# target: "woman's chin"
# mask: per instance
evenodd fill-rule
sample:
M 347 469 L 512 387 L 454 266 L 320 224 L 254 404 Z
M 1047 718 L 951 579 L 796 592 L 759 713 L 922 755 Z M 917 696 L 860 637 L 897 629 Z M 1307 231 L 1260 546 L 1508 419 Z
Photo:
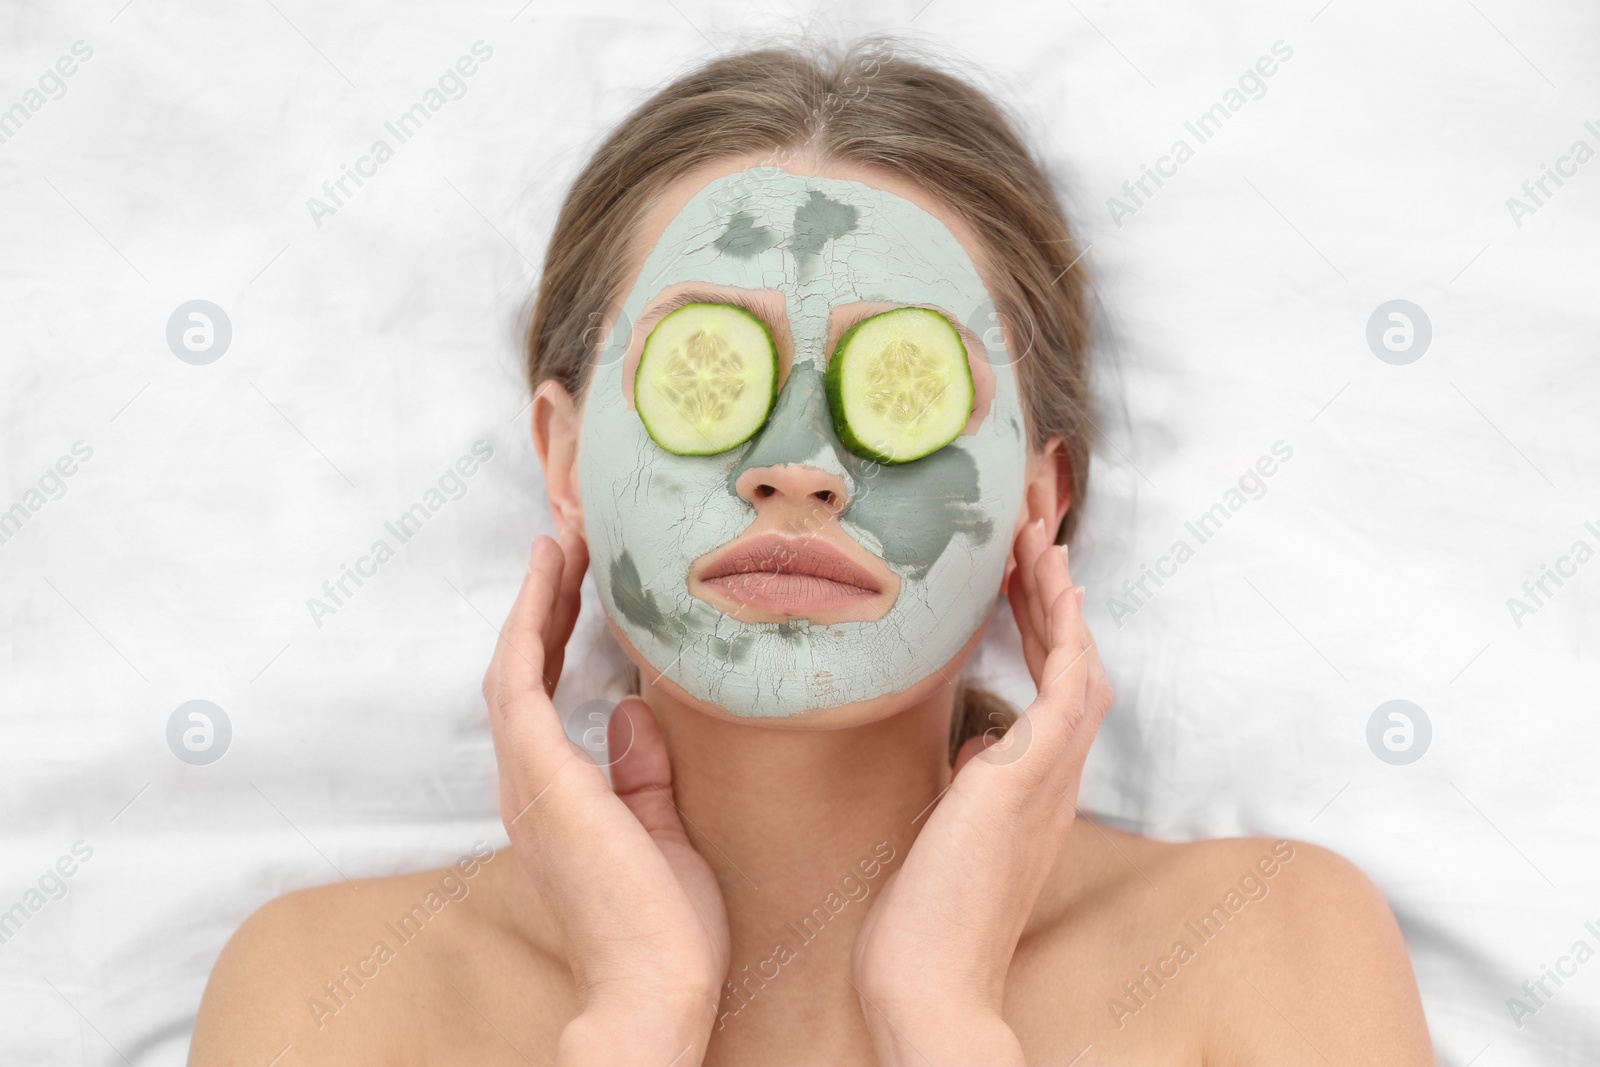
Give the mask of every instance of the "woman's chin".
M 763 712 L 759 706 L 709 702 L 694 696 L 662 672 L 661 668 L 646 661 L 608 614 L 606 625 L 628 659 L 640 671 L 641 695 L 655 707 L 654 694 L 672 703 L 717 719 L 741 724 L 798 730 L 846 729 L 876 722 L 925 704 L 945 692 L 953 700 L 955 684 L 963 667 L 977 647 L 987 628 L 987 619 L 948 662 L 901 689 L 857 701 L 785 715 Z M 734 674 L 723 683 L 730 688 L 737 687 L 740 679 Z

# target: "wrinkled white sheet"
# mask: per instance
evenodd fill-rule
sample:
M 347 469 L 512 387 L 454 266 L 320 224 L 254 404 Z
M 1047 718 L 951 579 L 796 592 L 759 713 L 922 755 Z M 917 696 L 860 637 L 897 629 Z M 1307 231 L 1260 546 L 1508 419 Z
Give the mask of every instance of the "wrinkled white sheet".
M 203 980 L 230 931 L 263 900 L 298 886 L 447 862 L 477 837 L 498 844 L 492 755 L 477 688 L 534 532 L 549 527 L 523 412 L 513 324 L 567 182 L 602 133 L 657 84 L 735 34 L 800 26 L 810 6 L 658 3 L 247 4 L 31 2 L 0 11 L 0 108 L 25 107 L 0 144 L 1 508 L 29 508 L 0 554 L 0 911 L 23 903 L 25 917 L 0 948 L 0 1059 L 7 1063 L 182 1064 Z M 1519 1028 L 1506 1004 L 1600 921 L 1596 561 L 1560 563 L 1578 540 L 1600 548 L 1596 263 L 1600 162 L 1568 159 L 1576 140 L 1600 150 L 1600 99 L 1592 53 L 1600 12 L 1582 0 L 1372 3 L 962 4 L 823 5 L 819 25 L 845 32 L 910 25 L 990 69 L 1065 191 L 1101 301 L 1103 414 L 1076 570 L 1119 697 L 1087 772 L 1082 806 L 1159 837 L 1277 834 L 1327 844 L 1369 871 L 1403 921 L 1442 1064 L 1580 1064 L 1600 1056 L 1600 961 L 1584 964 Z M 338 610 L 313 618 L 306 603 L 376 540 L 481 440 L 493 453 Z M 306 207 L 481 40 L 493 54 L 331 214 Z M 226 757 L 207 767 L 181 763 L 166 746 L 168 716 L 196 698 L 222 706 L 233 731 Z M 1431 320 L 1431 346 L 1411 365 L 1382 363 L 1367 346 L 1367 318 L 1390 299 L 1414 301 Z M 167 349 L 168 316 L 194 298 L 220 305 L 233 330 L 222 359 L 190 366 Z M 1368 717 L 1389 699 L 1414 701 L 1432 723 L 1425 757 L 1391 766 L 1368 749 Z M 570 709 L 609 684 L 592 598 L 560 699 Z M 1187 129 L 1281 41 L 1291 51 L 1203 144 Z M 1003 618 L 977 667 L 1020 703 L 1030 695 Z M 1572 572 L 1519 619 L 1506 604 L 1548 565 Z M 1233 502 L 1226 494 L 1280 440 L 1293 454 Z M 1545 165 L 1568 173 L 1517 216 L 1506 205 Z M 1171 575 L 1138 602 L 1112 603 L 1146 563 Z M 1229 517 L 1203 545 L 1184 526 L 1219 502 Z M 1120 190 L 1149 164 L 1171 175 L 1133 200 Z M 58 83 L 47 73 L 81 41 L 93 52 Z M 1159 562 L 1180 537 L 1196 550 L 1179 565 Z M 1161 163 L 1180 137 L 1193 156 Z

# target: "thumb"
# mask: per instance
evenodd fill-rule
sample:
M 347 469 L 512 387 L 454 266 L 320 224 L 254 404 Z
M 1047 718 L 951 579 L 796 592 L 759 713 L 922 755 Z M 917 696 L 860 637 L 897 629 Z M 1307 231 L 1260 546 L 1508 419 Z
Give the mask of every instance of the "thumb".
M 649 833 L 686 837 L 673 797 L 670 761 L 659 725 L 649 705 L 639 697 L 627 697 L 614 709 L 607 726 L 608 743 L 613 761 L 610 768 L 613 790 Z
M 958 749 L 953 766 L 952 778 L 958 775 L 967 762 L 988 746 L 988 734 L 980 734 L 968 738 Z

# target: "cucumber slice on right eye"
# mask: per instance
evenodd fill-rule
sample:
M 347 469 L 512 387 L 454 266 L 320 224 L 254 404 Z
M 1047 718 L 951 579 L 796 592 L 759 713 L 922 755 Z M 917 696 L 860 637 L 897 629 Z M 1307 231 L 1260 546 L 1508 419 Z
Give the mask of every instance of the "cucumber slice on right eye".
M 975 402 L 975 390 L 966 345 L 953 323 L 937 310 L 920 307 L 903 307 L 870 316 L 847 331 L 841 338 L 826 371 L 827 392 L 836 434 L 847 449 L 884 465 L 905 463 L 927 456 L 953 441 L 968 424 Z
M 728 451 L 752 437 L 763 426 L 776 400 L 779 365 L 776 344 L 764 321 L 744 309 L 730 304 L 694 302 L 670 312 L 653 327 L 644 344 L 634 381 L 634 407 L 651 438 L 664 450 L 679 455 L 710 455 Z

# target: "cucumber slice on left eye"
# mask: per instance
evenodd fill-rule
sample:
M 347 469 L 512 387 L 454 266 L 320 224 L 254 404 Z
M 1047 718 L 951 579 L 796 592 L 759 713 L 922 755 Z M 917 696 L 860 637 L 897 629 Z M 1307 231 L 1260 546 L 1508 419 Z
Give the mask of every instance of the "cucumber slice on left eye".
M 855 325 L 842 336 L 827 367 L 826 386 L 835 430 L 841 442 L 854 453 L 884 464 L 906 463 L 927 456 L 953 441 L 968 423 L 975 403 L 975 391 L 967 349 L 958 331 L 945 315 L 930 308 L 904 307 L 874 315 Z
M 765 422 L 777 398 L 778 352 L 771 331 L 759 317 L 733 304 L 695 302 L 670 312 L 655 325 L 646 339 L 635 374 L 634 407 L 651 438 L 666 451 L 682 455 L 712 455 L 730 450 L 753 436 Z

